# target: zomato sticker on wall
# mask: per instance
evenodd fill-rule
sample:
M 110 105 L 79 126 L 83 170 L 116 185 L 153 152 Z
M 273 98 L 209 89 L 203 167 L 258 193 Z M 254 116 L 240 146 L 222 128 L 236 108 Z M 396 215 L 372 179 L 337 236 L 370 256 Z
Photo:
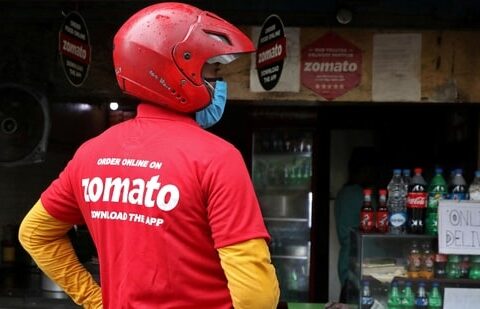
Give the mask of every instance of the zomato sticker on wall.
M 301 58 L 301 81 L 303 85 L 324 98 L 328 100 L 332 100 L 346 93 L 360 84 L 361 74 L 362 57 L 361 50 L 351 43 L 332 32 L 328 32 L 317 40 L 302 49 Z
M 74 86 L 78 87 L 83 84 L 87 77 L 91 60 L 91 48 L 89 34 L 86 24 L 82 16 L 77 11 L 71 11 L 65 18 L 59 32 L 59 51 L 61 58 L 64 71 L 69 82 Z

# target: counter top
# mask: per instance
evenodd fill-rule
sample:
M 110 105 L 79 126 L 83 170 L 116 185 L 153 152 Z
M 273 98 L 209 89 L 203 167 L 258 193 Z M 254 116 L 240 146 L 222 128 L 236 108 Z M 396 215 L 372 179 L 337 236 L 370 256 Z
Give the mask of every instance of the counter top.
M 310 303 L 294 303 L 290 302 L 289 304 L 288 302 L 288 309 L 323 309 L 325 308 L 324 304 Z

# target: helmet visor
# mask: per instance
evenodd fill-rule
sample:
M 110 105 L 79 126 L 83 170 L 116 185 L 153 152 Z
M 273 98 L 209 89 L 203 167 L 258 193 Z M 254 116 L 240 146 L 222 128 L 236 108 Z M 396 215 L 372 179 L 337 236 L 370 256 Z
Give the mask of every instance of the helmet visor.
M 219 55 L 211 58 L 207 60 L 207 63 L 211 64 L 218 63 L 222 64 L 226 64 L 230 63 L 238 58 L 239 56 L 235 54 L 226 54 L 224 55 Z M 217 41 L 222 42 L 228 44 L 228 40 L 224 37 L 223 36 L 212 33 L 208 33 L 209 36 L 213 39 Z
M 236 54 L 227 54 L 225 55 L 221 55 L 213 57 L 207 60 L 207 63 L 211 64 L 218 63 L 222 64 L 226 64 L 230 63 L 239 58 L 240 57 Z

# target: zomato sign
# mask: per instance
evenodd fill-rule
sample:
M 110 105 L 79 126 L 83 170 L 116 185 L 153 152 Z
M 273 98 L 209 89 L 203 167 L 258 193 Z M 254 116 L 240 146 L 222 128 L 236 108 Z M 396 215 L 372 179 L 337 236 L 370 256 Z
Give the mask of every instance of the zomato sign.
M 351 43 L 345 40 L 333 32 L 328 32 L 317 40 L 302 49 L 301 60 L 301 81 L 303 85 L 328 100 L 332 100 L 344 94 L 360 84 L 362 59 L 361 50 Z

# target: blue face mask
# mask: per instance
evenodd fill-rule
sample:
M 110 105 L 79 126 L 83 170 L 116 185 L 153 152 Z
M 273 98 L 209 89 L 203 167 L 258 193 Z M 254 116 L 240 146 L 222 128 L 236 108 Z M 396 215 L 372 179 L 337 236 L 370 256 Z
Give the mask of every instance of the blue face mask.
M 222 80 L 217 80 L 215 83 L 215 87 L 213 93 L 213 97 L 211 103 L 203 109 L 195 113 L 196 122 L 203 128 L 208 128 L 216 124 L 221 118 L 223 114 L 226 102 L 227 96 L 227 83 Z

